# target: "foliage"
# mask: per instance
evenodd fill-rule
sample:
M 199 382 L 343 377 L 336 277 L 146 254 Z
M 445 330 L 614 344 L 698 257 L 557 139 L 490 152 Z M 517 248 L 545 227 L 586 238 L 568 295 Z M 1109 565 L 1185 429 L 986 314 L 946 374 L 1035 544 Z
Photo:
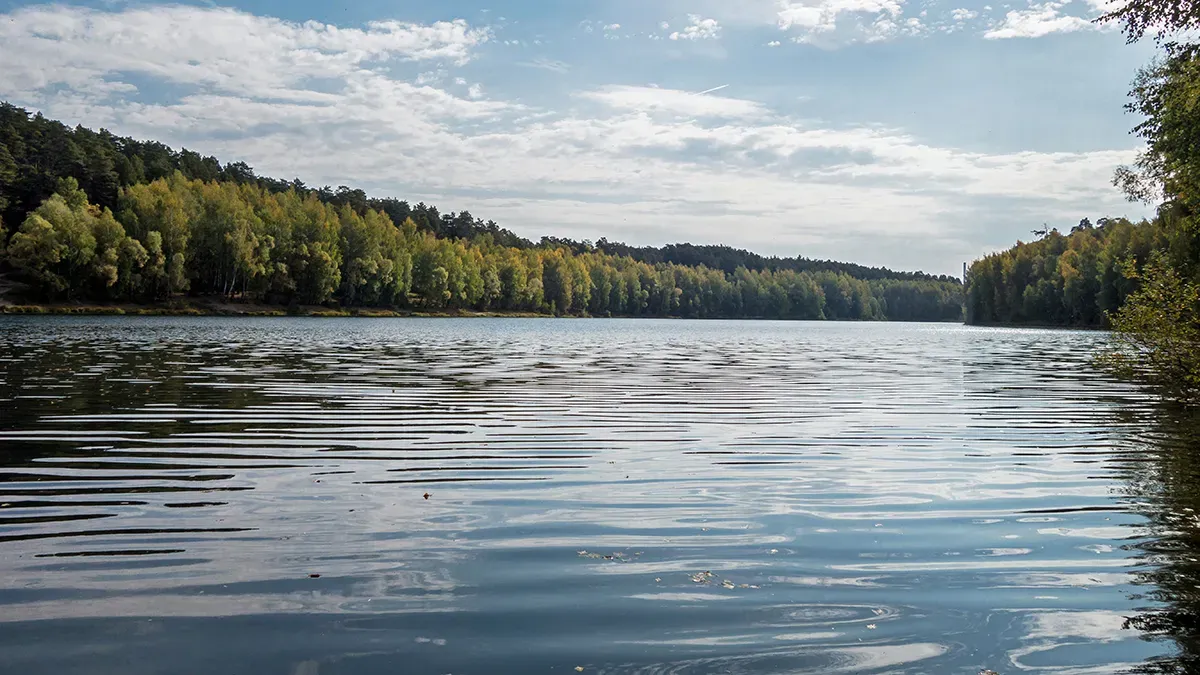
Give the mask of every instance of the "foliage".
M 442 213 L 434 206 L 389 198 L 371 198 L 362 190 L 344 186 L 311 188 L 297 179 L 288 181 L 258 176 L 246 163 L 221 164 L 216 158 L 202 156 L 185 148 L 178 152 L 160 143 L 139 141 L 79 127 L 74 129 L 8 104 L 0 104 L 0 220 L 17 224 L 52 194 L 58 178 L 75 177 L 93 204 L 117 210 L 121 188 L 146 189 L 146 185 L 179 174 L 183 179 L 254 186 L 271 195 L 293 192 L 302 198 L 313 197 L 325 206 L 346 207 L 364 218 L 370 210 L 381 212 L 397 225 L 411 220 L 417 230 L 437 237 L 519 249 L 566 249 L 574 255 L 599 252 L 654 265 L 665 264 L 716 269 L 732 275 L 740 266 L 752 271 L 837 272 L 871 282 L 888 279 L 958 283 L 953 277 L 902 272 L 831 261 L 768 257 L 725 246 L 670 245 L 662 247 L 632 247 L 602 239 L 595 243 L 545 236 L 536 244 L 500 226 L 473 216 L 470 212 Z M 163 269 L 159 273 L 159 295 L 186 291 L 186 280 L 178 274 L 177 253 L 187 246 L 177 235 L 180 229 L 164 223 L 154 227 L 162 236 Z M 308 289 L 311 296 L 322 296 L 320 289 Z M 179 214 L 163 203 L 155 207 Z M 225 281 L 232 281 L 232 271 L 227 269 Z M 240 283 L 252 282 L 239 274 Z
M 396 226 L 386 213 L 369 208 L 360 214 L 350 204 L 334 205 L 295 190 L 276 193 L 255 184 L 191 180 L 179 173 L 120 191 L 119 219 L 91 204 L 71 178 L 28 218 L 7 247 L 11 261 L 47 298 L 100 299 L 139 301 L 168 298 L 185 292 L 276 304 L 323 304 L 387 308 L 497 310 L 600 316 L 754 317 L 782 319 L 915 320 L 954 320 L 961 317 L 961 285 L 945 281 L 884 279 L 867 281 L 836 271 L 751 270 L 740 266 L 732 272 L 665 262 L 651 264 L 593 249 L 578 254 L 566 246 L 527 248 L 503 246 L 486 237 L 474 240 L 440 238 L 421 230 L 411 218 Z
M 442 214 L 436 207 L 393 199 L 376 199 L 349 187 L 313 189 L 300 182 L 259 177 L 245 163 L 222 164 L 213 157 L 78 127 L 74 129 L 8 104 L 0 104 L 0 222 L 23 224 L 6 246 L 0 229 L 0 250 L 7 250 L 10 264 L 47 299 L 158 301 L 189 294 L 277 304 L 514 311 L 585 315 L 941 320 L 961 318 L 962 285 L 956 279 L 799 258 L 767 258 L 729 247 L 682 244 L 656 248 L 635 248 L 602 240 L 596 244 L 546 237 L 536 244 L 466 212 Z
M 732 273 L 740 266 L 752 270 L 786 270 L 811 272 L 828 271 L 843 273 L 858 279 L 873 281 L 888 279 L 957 282 L 956 278 L 944 275 L 937 276 L 918 272 L 896 272 L 886 268 L 869 268 L 861 265 L 824 260 L 819 261 L 801 257 L 789 258 L 765 257 L 751 252 L 722 245 L 673 244 L 661 247 L 633 247 L 601 239 L 594 245 L 597 250 L 616 255 L 627 255 L 636 260 L 653 264 L 663 262 L 692 266 L 703 266 Z M 589 244 L 545 237 L 542 241 L 546 243 L 566 245 L 576 250 L 584 250 L 590 248 Z
M 58 191 L 29 216 L 10 240 L 7 250 L 10 264 L 32 277 L 43 295 L 50 300 L 60 297 L 74 298 L 82 296 L 108 298 L 122 295 L 133 280 L 134 271 L 143 267 L 148 257 L 145 248 L 137 241 L 129 237 L 110 211 L 90 205 L 74 178 L 66 178 L 59 183 Z
M 1116 373 L 1128 378 L 1147 379 L 1172 398 L 1191 399 L 1200 394 L 1200 287 L 1182 277 L 1164 252 L 1155 252 L 1141 271 L 1130 270 L 1129 275 L 1140 279 L 1141 284 L 1113 318 L 1113 345 L 1110 351 L 1102 355 L 1100 362 Z
M 1116 5 L 1097 19 L 1099 23 L 1119 22 L 1129 42 L 1134 42 L 1144 37 L 1147 32 L 1154 32 L 1159 42 L 1164 37 L 1200 28 L 1200 5 L 1187 0 L 1122 0 L 1111 3 Z
M 1114 184 L 1122 189 L 1131 200 L 1152 203 L 1163 201 L 1174 203 L 1194 211 L 1200 206 L 1200 149 L 1194 141 L 1200 133 L 1200 59 L 1194 47 L 1173 45 L 1167 48 L 1164 56 L 1139 71 L 1130 93 L 1132 100 L 1125 108 L 1143 119 L 1135 126 L 1134 133 L 1146 141 L 1146 148 L 1139 154 L 1134 167 L 1119 167 L 1114 178 Z
M 1162 217 L 1153 222 L 1132 223 L 1124 219 L 1100 219 L 1095 226 L 1086 218 L 1066 236 L 1053 230 L 1037 241 L 1018 244 L 1009 250 L 990 255 L 974 263 L 969 270 L 966 294 L 966 320 L 974 324 L 1019 324 L 1106 327 L 1108 314 L 1119 309 L 1136 287 L 1136 281 L 1124 274 L 1128 263 L 1140 268 L 1155 251 L 1170 248 L 1174 236 Z
M 1143 117 L 1133 131 L 1147 143 L 1133 167 L 1120 167 L 1113 180 L 1131 199 L 1152 203 L 1162 200 L 1156 223 L 1163 234 L 1162 241 L 1144 266 L 1129 263 L 1127 276 L 1141 285 L 1112 317 L 1115 332 L 1114 347 L 1101 361 L 1118 373 L 1146 379 L 1176 399 L 1200 399 L 1200 317 L 1197 313 L 1196 281 L 1200 278 L 1200 251 L 1197 218 L 1200 213 L 1200 148 L 1194 140 L 1200 137 L 1200 46 L 1186 42 L 1165 42 L 1162 55 L 1136 76 L 1127 110 Z M 1103 21 L 1121 21 L 1130 42 L 1140 39 L 1148 31 L 1156 31 L 1156 40 L 1200 28 L 1200 7 L 1193 3 L 1165 2 L 1161 0 L 1133 0 L 1104 15 Z

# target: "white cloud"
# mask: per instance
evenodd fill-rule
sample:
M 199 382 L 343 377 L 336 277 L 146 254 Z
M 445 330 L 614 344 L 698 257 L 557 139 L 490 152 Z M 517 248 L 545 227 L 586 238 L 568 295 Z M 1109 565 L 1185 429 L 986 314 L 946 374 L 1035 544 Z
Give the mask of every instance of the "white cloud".
M 777 40 L 773 40 L 773 41 L 767 43 L 768 48 L 769 47 L 777 47 L 781 46 L 781 42 Z
M 986 39 L 1036 38 L 1051 34 L 1093 29 L 1096 25 L 1083 18 L 1061 14 L 1059 10 L 1070 1 L 1064 2 L 1047 2 L 1043 4 L 1035 4 L 1024 10 L 1013 10 L 1008 12 L 1003 22 L 983 33 Z
M 860 17 L 864 15 L 874 17 L 874 22 L 865 31 L 868 42 L 888 38 L 905 31 L 897 30 L 896 20 L 902 12 L 904 0 L 779 0 L 776 19 L 779 29 L 797 31 L 798 35 L 792 39 L 798 42 L 811 42 L 815 39 L 832 33 L 839 29 L 839 20 L 844 16 Z M 856 23 L 851 29 L 859 28 Z
M 603 27 L 605 31 L 615 31 L 621 29 L 621 24 L 617 23 L 609 24 Z
M 1094 14 L 1101 14 L 1117 10 L 1127 4 L 1129 0 L 1084 0 Z
M 911 17 L 903 21 L 898 21 L 886 16 L 879 18 L 864 31 L 864 41 L 869 43 L 884 41 L 903 35 L 915 36 L 924 33 L 926 28 L 919 18 Z
M 663 21 L 659 24 L 659 28 L 662 30 L 668 30 L 670 29 L 670 25 L 668 21 Z
M 441 69 L 434 71 L 428 71 L 419 73 L 415 81 L 418 86 L 422 86 L 440 83 L 447 75 L 447 71 L 443 69 Z
M 669 37 L 672 40 L 689 40 L 693 41 L 700 40 L 719 39 L 722 29 L 717 20 L 710 18 L 706 18 L 692 13 L 688 17 L 690 24 L 684 30 L 671 33 Z
M 463 20 L 425 25 L 389 21 L 369 23 L 365 29 L 345 28 L 313 22 L 299 24 L 233 10 L 175 6 L 129 9 L 117 14 L 79 7 L 47 6 L 16 10 L 0 23 L 0 77 L 6 89 L 26 89 L 58 84 L 79 88 L 104 79 L 111 74 L 124 72 L 168 79 L 175 83 L 215 88 L 226 92 L 294 98 L 301 81 L 340 75 L 392 59 L 462 63 L 468 61 L 474 48 L 490 39 L 489 30 L 470 28 Z
M 959 22 L 976 18 L 978 16 L 978 12 L 963 8 L 952 9 L 951 16 L 954 20 Z
M 591 87 L 578 92 L 570 109 L 535 108 L 505 100 L 489 82 L 455 85 L 454 65 L 470 59 L 489 33 L 463 24 L 409 27 L 370 39 L 366 30 L 284 22 L 225 9 L 154 7 L 112 11 L 39 7 L 0 16 L 0 97 L 65 121 L 188 147 L 231 161 L 247 161 L 265 176 L 298 177 L 313 185 L 358 185 L 370 192 L 435 203 L 445 211 L 465 208 L 531 235 L 630 238 L 636 243 L 665 243 L 685 236 L 696 241 L 717 241 L 772 252 L 822 251 L 864 261 L 863 241 L 880 248 L 896 238 L 919 237 L 945 249 L 933 263 L 979 248 L 965 239 L 987 211 L 969 200 L 1037 203 L 1043 219 L 1124 209 L 1124 201 L 1107 183 L 1113 167 L 1132 159 L 1133 151 L 985 154 L 931 145 L 900 130 L 868 126 L 835 127 L 790 116 L 753 100 L 648 86 Z M 152 101 L 131 93 L 144 81 L 170 92 Z M 415 59 L 411 73 L 391 75 L 380 63 Z M 913 26 L 883 10 L 897 32 Z M 357 30 L 366 47 L 343 36 Z

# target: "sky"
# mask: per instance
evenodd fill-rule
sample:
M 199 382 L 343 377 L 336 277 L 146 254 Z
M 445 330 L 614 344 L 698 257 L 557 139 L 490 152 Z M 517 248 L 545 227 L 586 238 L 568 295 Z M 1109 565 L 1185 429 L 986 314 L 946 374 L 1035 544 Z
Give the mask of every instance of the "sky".
M 1129 131 L 1139 121 L 1124 111 L 1130 80 L 1154 55 L 1149 45 L 1127 45 L 1117 30 L 1090 21 L 1105 10 L 1104 0 L 1004 4 L 995 0 L 344 0 L 253 0 L 165 4 L 112 1 L 48 4 L 0 1 L 0 98 L 58 120 L 188 148 L 226 162 L 245 161 L 262 175 L 336 187 L 344 185 L 489 219 L 532 239 L 545 235 L 646 245 L 720 243 L 755 251 L 960 275 L 963 263 L 1011 245 L 1045 224 L 1065 231 L 1085 217 L 1146 216 L 1146 207 L 1130 203 L 1110 184 L 1114 168 L 1132 160 L 1141 144 Z

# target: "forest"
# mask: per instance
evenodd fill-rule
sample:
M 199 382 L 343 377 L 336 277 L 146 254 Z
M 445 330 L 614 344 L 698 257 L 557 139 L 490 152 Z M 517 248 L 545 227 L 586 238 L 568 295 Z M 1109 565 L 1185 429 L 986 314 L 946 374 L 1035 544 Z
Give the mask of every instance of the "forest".
M 1139 286 L 1137 274 L 1155 254 L 1164 254 L 1181 265 L 1195 255 L 1190 238 L 1178 236 L 1181 230 L 1173 225 L 1169 213 L 1152 220 L 1133 223 L 1123 218 L 1113 219 L 1101 218 L 1094 224 L 1086 218 L 1065 235 L 1055 230 L 1036 232 L 1037 239 L 975 261 L 967 274 L 966 317 L 967 323 L 989 325 L 1041 325 L 1098 328 L 1109 327 L 1110 319 Z
M 55 122 L 4 103 L 0 108 L 0 249 L 8 273 L 30 286 L 38 301 L 151 303 L 184 297 L 219 297 L 229 302 L 434 310 L 455 309 L 535 312 L 559 315 L 930 321 L 962 320 L 962 287 L 957 279 L 800 258 L 767 258 L 729 247 L 682 244 L 658 248 L 635 248 L 600 240 L 597 244 L 545 237 L 537 244 L 467 212 L 442 214 L 434 207 L 369 196 L 349 187 L 313 189 L 300 182 L 258 177 L 245 163 L 222 164 L 215 158 Z

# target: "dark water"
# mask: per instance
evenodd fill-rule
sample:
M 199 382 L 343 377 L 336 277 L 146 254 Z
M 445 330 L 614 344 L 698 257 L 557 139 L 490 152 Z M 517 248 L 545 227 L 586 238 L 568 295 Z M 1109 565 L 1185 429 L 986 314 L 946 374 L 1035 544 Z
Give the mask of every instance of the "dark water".
M 1200 571 L 1195 424 L 1158 411 L 1137 390 L 1099 377 L 1086 363 L 1103 334 L 929 325 L 649 321 L 0 318 L 0 673 L 433 673 L 886 673 L 1195 671 Z

